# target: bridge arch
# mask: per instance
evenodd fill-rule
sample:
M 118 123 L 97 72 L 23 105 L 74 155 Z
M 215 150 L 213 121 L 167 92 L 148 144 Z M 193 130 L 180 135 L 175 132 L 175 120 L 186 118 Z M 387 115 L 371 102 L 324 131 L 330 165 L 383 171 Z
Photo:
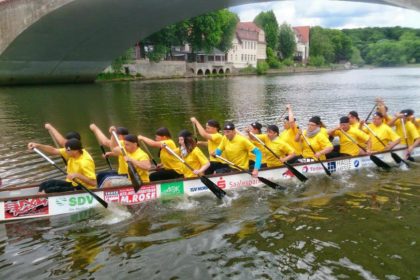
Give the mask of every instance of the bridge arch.
M 40 13 L 31 18 L 28 24 L 19 26 L 14 38 L 7 38 L 6 46 L 0 47 L 0 84 L 18 84 L 72 82 L 90 82 L 117 57 L 140 40 L 170 24 L 208 12 L 239 5 L 260 2 L 256 0 L 183 0 L 174 1 L 162 0 L 61 0 L 5 0 L 0 3 L 0 30 L 3 35 L 3 24 L 13 25 L 23 19 L 17 18 L 7 21 L 10 17 L 9 13 L 24 6 L 35 6 L 27 12 Z M 412 0 L 349 0 L 352 1 L 392 5 L 415 10 L 420 10 L 420 1 Z M 39 6 L 35 8 L 36 2 Z

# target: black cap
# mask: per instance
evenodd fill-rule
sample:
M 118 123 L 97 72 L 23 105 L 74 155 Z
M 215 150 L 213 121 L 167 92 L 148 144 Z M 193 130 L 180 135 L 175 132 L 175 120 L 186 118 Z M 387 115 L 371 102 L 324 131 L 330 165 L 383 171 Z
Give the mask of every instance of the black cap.
M 225 122 L 223 130 L 235 130 L 235 125 L 231 122 Z
M 287 121 L 289 121 L 289 116 L 286 116 L 284 119 Z M 294 121 L 296 121 L 296 118 L 294 118 Z
M 358 113 L 355 111 L 350 111 L 349 114 L 350 115 L 358 119 L 359 119 Z
M 347 123 L 349 123 L 349 118 L 346 116 L 344 116 L 340 118 L 340 124 Z
M 220 125 L 218 121 L 211 119 L 212 120 L 208 120 L 207 123 L 208 126 L 216 128 L 218 130 L 220 130 Z
M 318 125 L 321 125 L 321 118 L 318 116 L 314 116 L 310 118 L 309 121 L 310 122 L 314 123 Z
M 67 140 L 65 144 L 65 147 L 67 151 L 81 150 L 83 149 L 82 144 L 78 139 L 73 138 L 68 140 Z
M 132 143 L 137 143 L 138 145 L 138 140 L 137 136 L 130 134 L 124 136 L 124 140 Z
M 267 128 L 267 130 L 270 130 L 278 134 L 279 134 L 279 130 L 278 126 L 274 125 L 268 125 Z
M 251 126 L 255 129 L 261 130 L 262 128 L 262 124 L 261 124 L 258 122 L 253 122 L 252 124 L 251 122 Z
M 372 115 L 375 116 L 377 116 L 381 118 L 383 118 L 384 117 L 382 113 L 380 112 L 376 112 Z
M 414 111 L 411 109 L 404 109 L 406 110 L 402 110 L 400 113 L 404 114 L 406 116 L 410 116 L 414 115 Z
M 129 134 L 129 130 L 125 127 L 117 127 L 116 132 L 117 135 L 127 135 Z
M 72 131 L 68 132 L 65 136 L 65 137 L 67 140 L 71 139 L 75 138 L 73 139 L 78 139 L 80 142 L 81 138 L 81 137 L 79 133 L 75 131 Z

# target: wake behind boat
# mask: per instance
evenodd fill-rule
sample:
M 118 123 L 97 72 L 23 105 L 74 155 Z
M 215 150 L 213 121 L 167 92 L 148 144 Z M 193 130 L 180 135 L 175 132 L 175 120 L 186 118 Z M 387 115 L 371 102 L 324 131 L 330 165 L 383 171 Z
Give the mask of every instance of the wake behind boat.
M 101 206 L 90 194 L 82 191 L 38 195 L 38 185 L 15 188 L 0 189 L 0 222 L 20 219 L 44 217 L 73 213 Z M 159 181 L 146 184 L 136 193 L 131 185 L 94 190 L 95 194 L 107 202 L 125 205 L 134 205 L 157 199 L 164 199 L 179 196 L 191 196 L 208 194 L 210 191 L 199 178 L 191 178 L 191 179 Z M 229 190 L 252 186 L 259 187 L 264 186 L 257 178 L 251 177 L 247 172 L 234 172 L 222 174 L 215 174 L 207 177 L 223 190 Z M 332 174 L 337 173 L 377 167 L 369 156 L 355 156 L 330 159 L 322 162 Z M 261 169 L 260 175 L 273 181 L 284 181 L 291 180 L 295 183 L 299 182 L 290 170 L 283 166 L 283 167 Z M 298 171 L 310 177 L 316 175 L 324 175 L 325 171 L 321 163 L 315 162 L 293 164 Z M 377 157 L 391 166 L 398 167 L 391 153 L 396 154 L 404 159 L 406 148 L 401 148 L 390 151 L 375 153 Z M 416 147 L 411 155 L 416 161 L 420 160 L 420 147 Z

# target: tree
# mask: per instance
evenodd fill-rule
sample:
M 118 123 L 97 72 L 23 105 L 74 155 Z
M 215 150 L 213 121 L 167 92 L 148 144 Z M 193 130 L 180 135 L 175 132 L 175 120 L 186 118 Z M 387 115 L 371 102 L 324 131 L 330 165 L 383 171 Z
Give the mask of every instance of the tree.
M 420 38 L 416 36 L 415 32 L 409 31 L 405 31 L 401 36 L 399 41 L 401 46 L 404 50 L 407 60 L 409 63 L 413 63 L 420 62 Z
M 309 52 L 311 57 L 319 57 L 321 56 L 325 59 L 323 60 L 327 63 L 333 63 L 335 58 L 334 47 L 327 33 L 324 29 L 318 26 L 317 26 L 310 29 L 310 52 Z
M 389 40 L 383 40 L 376 43 L 373 43 L 368 46 L 368 51 L 366 59 L 367 63 L 374 64 L 380 66 L 391 66 L 400 65 L 406 63 L 406 58 L 404 52 L 404 48 L 398 42 Z
M 273 50 L 277 50 L 278 48 L 279 29 L 277 20 L 275 15 L 273 11 L 272 10 L 267 12 L 262 12 L 255 17 L 254 22 L 259 27 L 264 30 L 266 39 L 267 47 L 269 47 Z
M 286 23 L 284 23 L 280 26 L 279 33 L 279 51 L 281 54 L 283 59 L 292 58 L 294 55 L 296 48 L 295 34 L 291 26 Z
M 365 62 L 361 56 L 360 53 L 359 49 L 357 47 L 353 46 L 352 49 L 352 55 L 350 59 L 351 64 L 360 66 L 364 65 Z

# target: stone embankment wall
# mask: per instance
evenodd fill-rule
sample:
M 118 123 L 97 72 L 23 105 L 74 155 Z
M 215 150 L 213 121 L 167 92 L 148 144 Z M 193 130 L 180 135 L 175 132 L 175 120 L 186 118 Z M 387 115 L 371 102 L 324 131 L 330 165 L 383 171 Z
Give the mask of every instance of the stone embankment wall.
M 184 77 L 186 74 L 186 61 L 164 61 L 157 63 L 146 61 L 138 61 L 134 64 L 126 65 L 129 69 L 130 74 L 134 75 L 138 73 L 139 74 L 146 78 L 159 78 L 180 77 Z
M 0 55 L 14 39 L 28 27 L 45 15 L 54 10 L 74 0 L 10 0 L 0 1 Z

